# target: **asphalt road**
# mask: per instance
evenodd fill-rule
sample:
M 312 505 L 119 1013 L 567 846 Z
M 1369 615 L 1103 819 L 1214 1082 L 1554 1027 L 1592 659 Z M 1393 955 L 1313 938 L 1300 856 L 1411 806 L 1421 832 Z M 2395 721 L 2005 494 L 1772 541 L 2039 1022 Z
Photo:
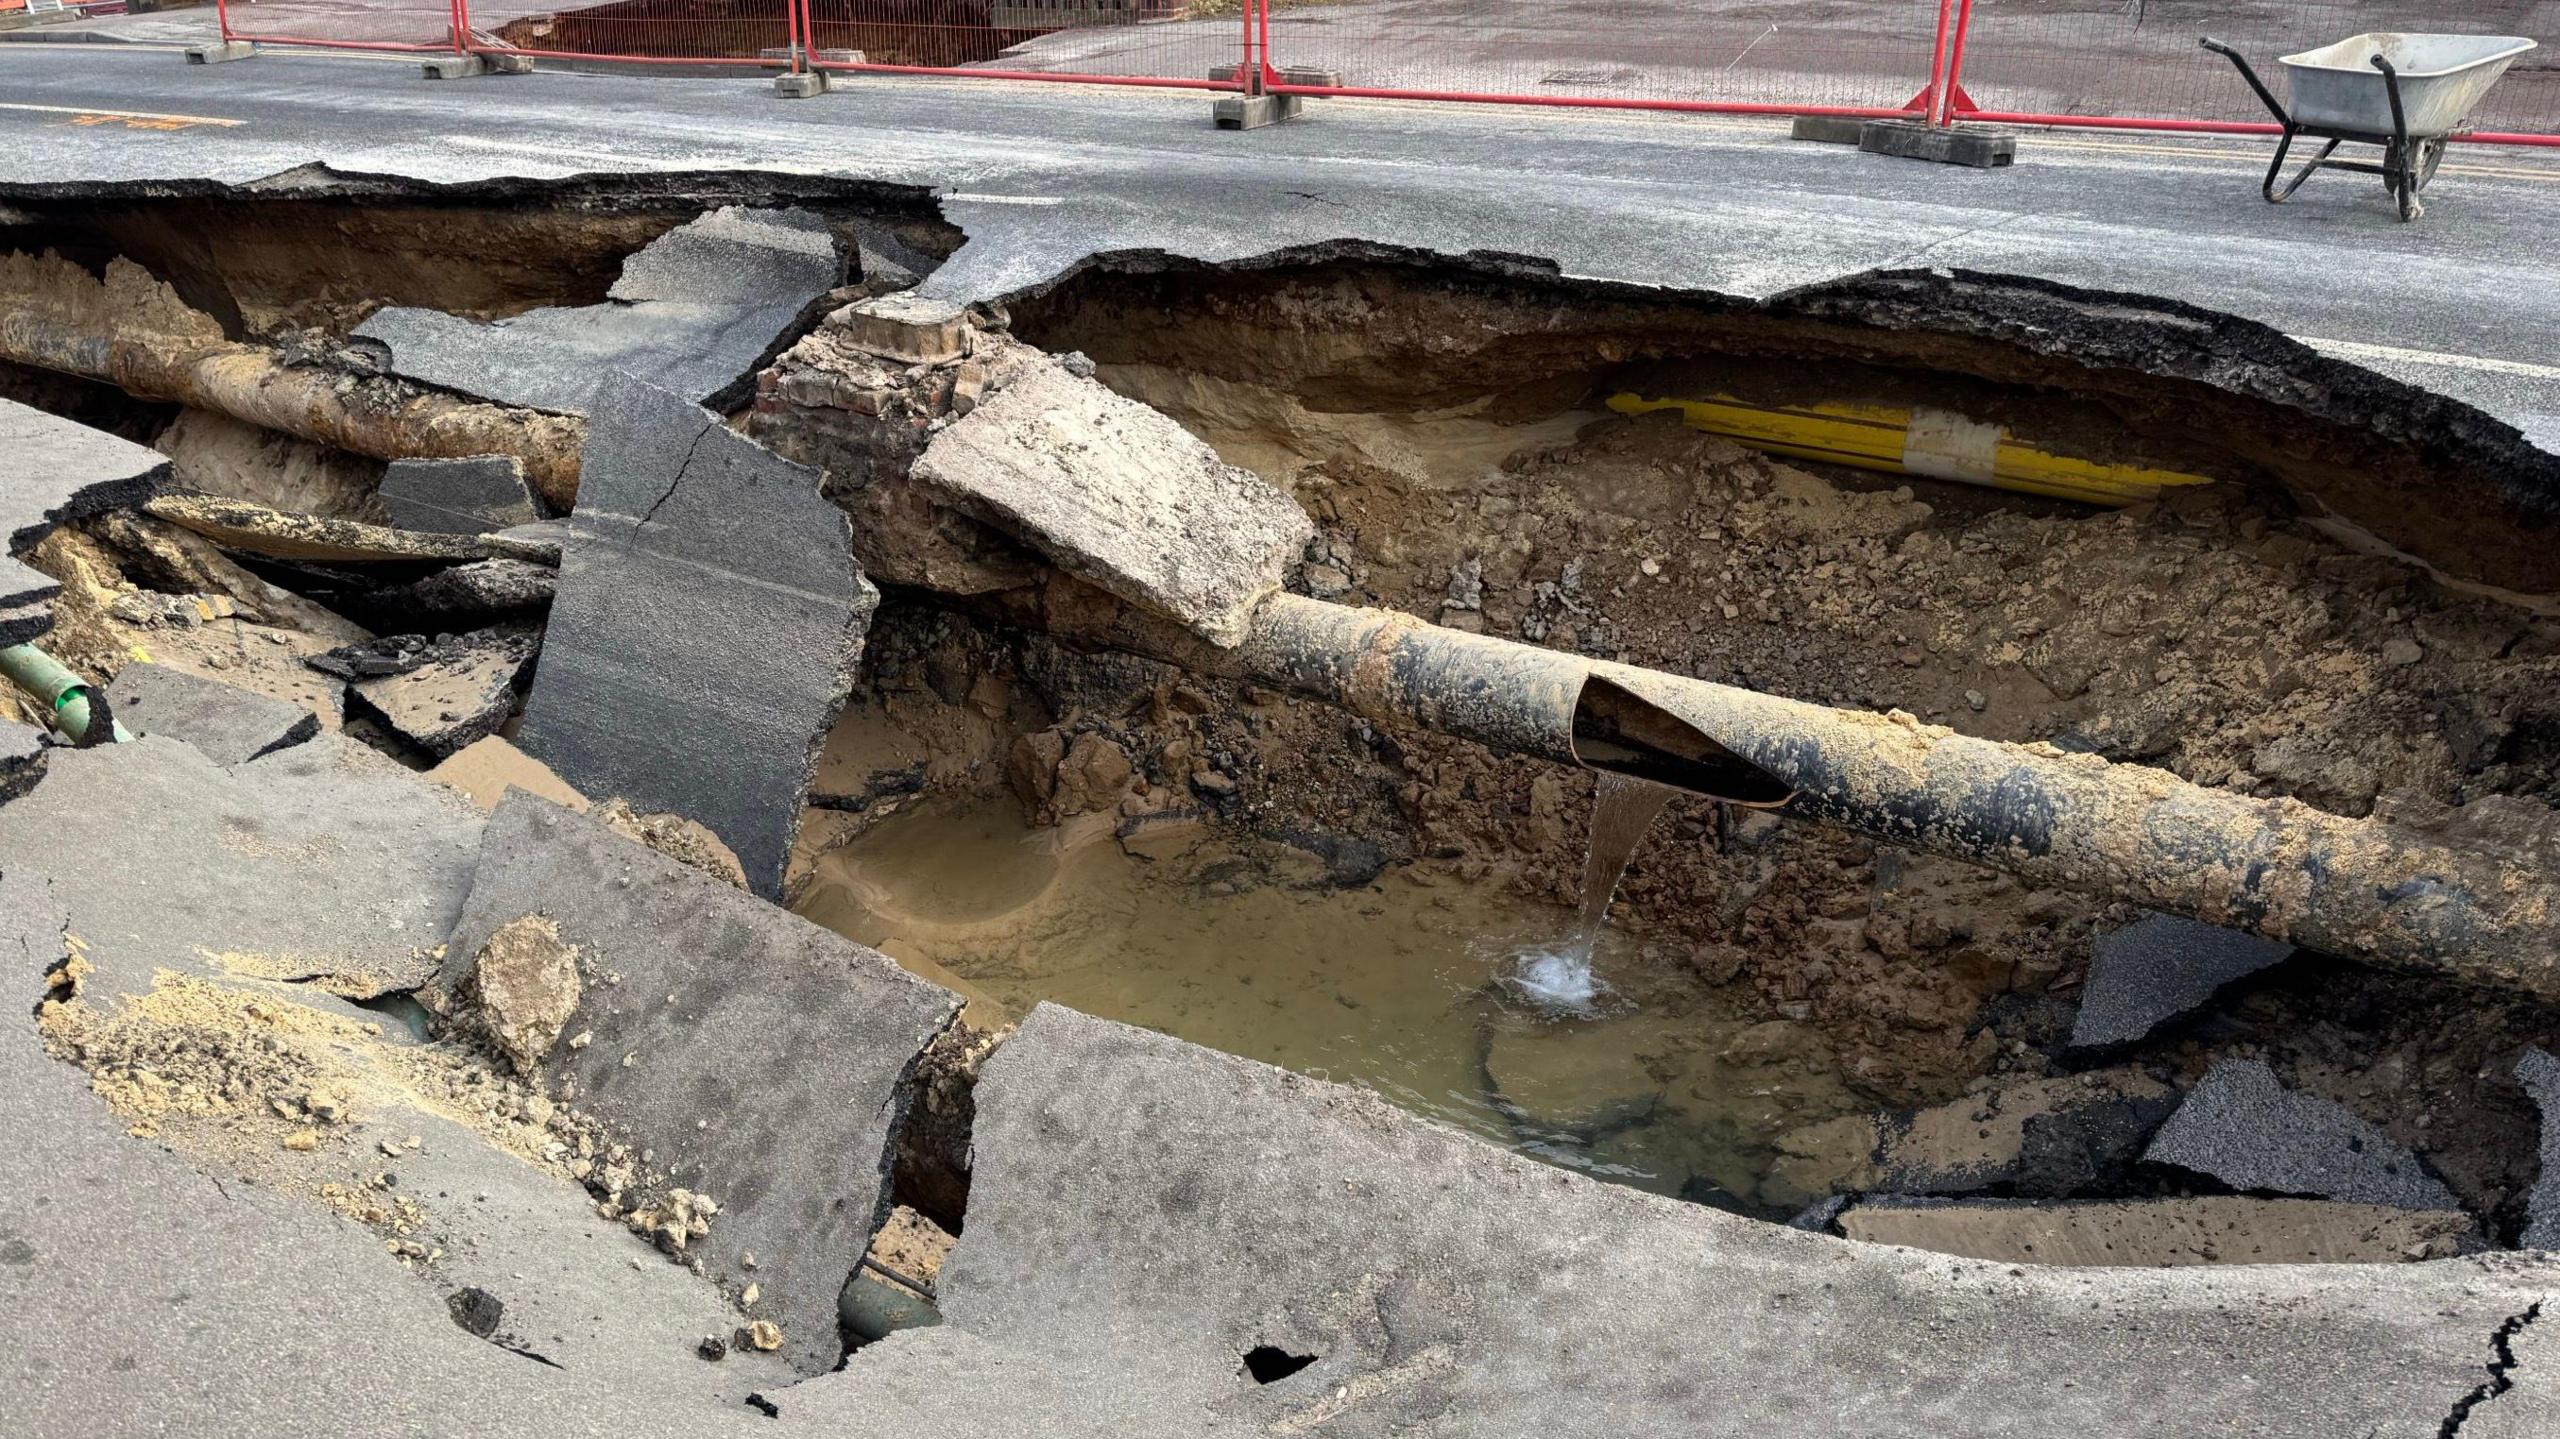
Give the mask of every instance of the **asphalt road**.
M 2560 216 L 2560 156 L 2469 148 L 2447 161 L 2421 222 L 2402 226 L 2366 176 L 2322 176 L 2280 209 L 2256 198 L 2262 144 L 2080 135 L 2030 135 L 2014 168 L 1977 172 L 1788 141 L 1780 123 L 1326 101 L 1292 124 L 1242 134 L 1212 129 L 1205 95 L 1053 85 L 873 77 L 817 101 L 777 102 L 758 79 L 546 73 L 434 84 L 402 64 L 297 54 L 203 67 L 143 46 L 0 46 L 0 188 L 212 180 L 243 184 L 307 165 L 449 183 L 498 177 L 748 168 L 839 175 L 930 187 L 971 241 L 928 283 L 937 292 L 976 299 L 1042 283 L 1096 254 L 1152 249 L 1216 262 L 1326 241 L 1361 240 L 1451 254 L 1480 249 L 1546 257 L 1569 275 L 1761 297 L 1874 269 L 1937 267 L 2029 276 L 2094 289 L 2173 298 L 2257 320 L 2384 373 L 2470 402 L 2560 453 L 2560 286 L 2553 283 L 2550 235 Z

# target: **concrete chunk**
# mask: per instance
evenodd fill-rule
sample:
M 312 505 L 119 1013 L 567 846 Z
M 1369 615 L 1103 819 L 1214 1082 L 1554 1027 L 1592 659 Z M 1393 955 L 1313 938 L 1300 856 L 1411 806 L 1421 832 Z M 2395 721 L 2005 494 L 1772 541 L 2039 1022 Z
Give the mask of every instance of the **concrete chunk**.
M 1252 605 L 1277 588 L 1313 533 L 1312 523 L 1293 499 L 1253 473 L 1228 464 L 1166 415 L 1053 364 L 1031 364 L 933 441 L 913 466 L 913 475 L 966 512 L 1026 541 L 1064 569 L 1128 601 L 1173 618 L 1215 643 L 1232 646 L 1243 638 Z
M 422 532 L 479 534 L 537 521 L 541 516 L 519 457 L 495 455 L 463 458 L 395 460 L 385 468 L 379 492 L 393 527 Z
M 106 688 L 117 719 L 135 734 L 157 734 L 190 744 L 218 764 L 229 767 L 313 738 L 320 732 L 319 719 L 313 712 L 297 704 L 155 664 L 129 663 Z
M 1982 168 L 2004 167 L 2015 163 L 2016 136 L 1972 126 L 1938 127 L 1918 121 L 1870 120 L 1861 127 L 1857 142 L 1863 152 Z
M 361 680 L 348 689 L 350 708 L 367 713 L 440 760 L 481 739 L 494 735 L 514 711 L 519 680 L 538 650 L 537 632 L 527 627 L 503 627 L 439 640 L 423 662 L 395 674 Z
M 756 1314 L 782 1324 L 785 1353 L 807 1373 L 830 1369 L 840 1353 L 834 1329 L 837 1295 L 887 1208 L 886 1171 L 916 1056 L 959 1010 L 959 999 L 902 972 L 889 960 L 546 802 L 516 792 L 493 815 L 467 908 L 452 935 L 437 987 L 449 1009 L 466 996 L 485 947 L 510 923 L 541 915 L 560 944 L 575 948 L 580 985 L 559 1014 L 539 1005 L 543 1031 L 570 1037 L 538 1048 L 535 1069 L 546 1084 L 573 1087 L 578 1106 L 650 1152 L 658 1180 L 716 1198 L 720 1210 L 708 1233 L 685 1248 L 713 1280 L 736 1292 L 753 1282 L 765 1296 Z
M 842 331 L 848 343 L 867 353 L 910 364 L 937 364 L 960 357 L 966 352 L 968 333 L 965 305 L 900 291 L 857 302 L 830 314 L 828 324 Z
M 618 377 L 606 391 L 585 452 L 580 503 L 572 519 L 542 659 L 515 743 L 586 795 L 629 798 L 641 811 L 682 814 L 707 826 L 736 853 L 757 893 L 778 897 L 817 754 L 851 685 L 877 595 L 852 558 L 847 517 L 819 495 L 819 473 L 776 457 L 690 402 L 629 377 Z
M 2531 1249 L 2560 1249 L 2560 1060 L 2538 1047 L 2529 1047 L 2518 1061 L 2513 1074 L 2534 1100 L 2542 1116 L 2537 1179 L 2528 1197 L 2528 1221 L 2518 1240 L 2519 1247 Z
M 1171 1038 L 1042 1005 L 988 1063 L 976 1091 L 975 1166 L 966 1229 L 938 1278 L 945 1325 L 1064 1370 L 1110 1370 L 1161 1404 L 1210 1401 L 1238 1433 L 1599 1435 L 1805 1432 L 1879 1436 L 1945 1432 L 1989 1439 L 2209 1430 L 2270 1436 L 2433 1433 L 2450 1406 L 2480 1383 L 2488 1333 L 2552 1292 L 2558 1270 L 2541 1262 L 2074 1270 L 1997 1264 L 1830 1239 L 1600 1183 L 1443 1129 L 1365 1093 L 1202 1050 Z M 1263 1345 L 1315 1360 L 1302 1372 L 1259 1386 L 1241 1377 L 1242 1355 Z
M 1850 1207 L 1837 1219 L 1842 1234 L 1862 1242 L 1903 1246 L 1997 1262 L 2097 1266 L 2161 1266 L 2217 1264 L 2395 1263 L 2456 1256 L 2475 1232 L 2474 1221 L 2461 1211 L 2426 1211 L 2308 1199 L 2200 1196 L 2184 1198 L 2071 1202 L 1969 1201 L 1873 1198 Z
M 2228 1058 L 2215 1062 L 2154 1138 L 2143 1159 L 2205 1175 L 2238 1190 L 2298 1195 L 2421 1210 L 2460 1209 L 2459 1200 L 2404 1147 L 2335 1103 L 2287 1090 L 2263 1061 Z
M 612 373 L 635 374 L 688 400 L 724 407 L 743 397 L 789 333 L 845 278 L 846 260 L 824 218 L 806 211 L 724 207 L 668 232 L 628 259 L 605 304 L 541 308 L 489 324 L 417 307 L 389 307 L 368 318 L 354 333 L 387 346 L 394 373 L 497 402 L 573 414 L 600 413 L 598 392 Z
M 49 878 L 110 992 L 147 993 L 156 972 L 275 979 L 315 978 L 334 993 L 364 998 L 418 985 L 435 971 L 434 947 L 450 929 L 467 891 L 483 819 L 467 802 L 352 741 L 330 734 L 226 769 L 187 744 L 149 736 L 130 744 L 53 751 L 43 783 L 10 806 L 0 830 L 0 872 L 20 866 Z
M 419 561 L 468 561 L 502 556 L 541 562 L 551 559 L 552 549 L 538 541 L 517 539 L 504 534 L 472 535 L 410 531 L 358 521 L 276 510 L 248 502 L 201 495 L 174 495 L 155 498 L 146 507 L 151 515 L 203 536 L 224 547 L 279 559 L 329 563 L 407 563 Z
M 2225 985 L 2284 961 L 2296 951 L 2290 944 L 2215 926 L 2180 916 L 2156 914 L 2099 936 L 2070 1041 L 2072 1048 L 2104 1047 L 2138 1040 L 2163 1023 L 2200 1007 Z

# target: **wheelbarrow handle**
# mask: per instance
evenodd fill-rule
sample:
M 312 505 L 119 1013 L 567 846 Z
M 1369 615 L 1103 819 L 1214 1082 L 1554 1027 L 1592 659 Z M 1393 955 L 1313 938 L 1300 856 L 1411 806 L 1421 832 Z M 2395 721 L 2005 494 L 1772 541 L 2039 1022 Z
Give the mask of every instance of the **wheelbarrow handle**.
M 2401 149 L 2405 150 L 2408 140 L 2402 99 L 2395 66 L 2381 54 L 2375 54 L 2369 63 L 2384 76 L 2395 140 Z
M 2202 48 L 2220 54 L 2231 61 L 2276 120 L 2290 129 L 2292 122 L 2289 114 L 2263 82 L 2243 55 L 2235 48 L 2210 37 L 2203 37 L 2200 42 Z

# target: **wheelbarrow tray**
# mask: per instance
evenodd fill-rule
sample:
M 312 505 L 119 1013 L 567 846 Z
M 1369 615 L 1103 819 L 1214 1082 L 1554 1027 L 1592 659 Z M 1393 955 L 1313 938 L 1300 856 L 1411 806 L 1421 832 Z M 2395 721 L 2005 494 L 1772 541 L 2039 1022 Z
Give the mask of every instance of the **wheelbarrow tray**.
M 2288 72 L 2293 123 L 2305 131 L 2388 138 L 2395 130 L 2385 78 L 2371 63 L 2378 54 L 2396 69 L 2408 137 L 2443 137 L 2456 129 L 2515 58 L 2534 48 L 2537 42 L 2525 37 L 2385 32 L 2371 32 L 2278 59 Z

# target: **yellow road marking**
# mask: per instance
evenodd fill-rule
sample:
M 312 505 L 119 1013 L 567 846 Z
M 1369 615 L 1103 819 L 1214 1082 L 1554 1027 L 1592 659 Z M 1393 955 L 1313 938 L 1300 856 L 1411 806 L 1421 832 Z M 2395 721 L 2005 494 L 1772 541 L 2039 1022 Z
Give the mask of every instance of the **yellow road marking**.
M 132 129 L 175 130 L 197 126 L 236 127 L 249 123 L 243 119 L 145 112 L 137 112 L 11 102 L 0 102 L 0 110 L 9 110 L 67 115 L 73 118 L 65 123 L 91 126 L 118 123 Z

